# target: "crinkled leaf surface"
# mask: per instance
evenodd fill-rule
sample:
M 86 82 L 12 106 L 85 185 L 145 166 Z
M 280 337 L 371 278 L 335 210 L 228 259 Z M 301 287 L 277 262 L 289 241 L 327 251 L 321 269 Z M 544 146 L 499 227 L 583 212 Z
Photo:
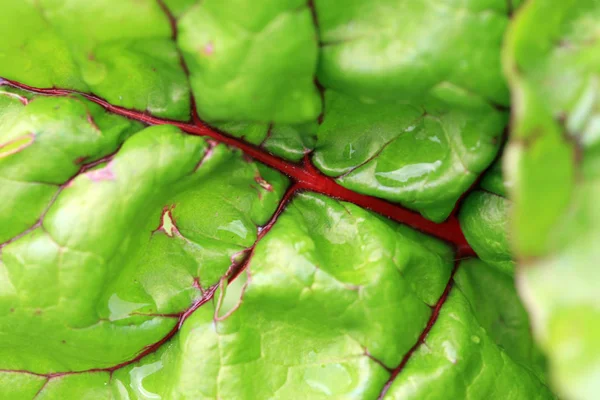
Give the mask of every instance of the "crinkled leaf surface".
M 171 30 L 168 19 L 157 2 L 149 1 L 136 2 L 107 0 L 89 2 L 52 0 L 13 2 L 6 0 L 2 4 L 4 22 L 0 25 L 0 35 L 3 39 L 0 45 L 0 61 L 3 78 L 17 80 L 38 87 L 60 87 L 94 93 L 117 105 L 148 111 L 157 115 L 183 120 L 189 113 L 190 100 L 187 79 L 179 60 L 178 52 L 171 38 Z
M 134 398 L 293 398 L 300 392 L 308 398 L 376 398 L 390 376 L 390 369 L 399 363 L 428 323 L 434 305 L 445 290 L 454 264 L 452 250 L 446 245 L 403 226 L 391 223 L 353 205 L 341 203 L 321 196 L 305 194 L 293 201 L 257 248 L 245 274 L 228 287 L 219 289 L 216 301 L 199 309 L 187 320 L 174 340 L 138 363 L 118 370 L 111 377 L 105 372 L 94 372 L 51 379 L 39 397 L 56 398 L 95 391 L 99 397 Z M 507 385 L 506 396 L 534 393 L 540 398 L 548 398 L 548 392 L 536 375 L 538 366 L 537 354 L 532 352 L 527 316 L 518 302 L 508 275 L 473 260 L 460 266 L 455 279 L 456 287 L 440 311 L 439 320 L 424 344 L 391 387 L 386 398 L 423 398 L 411 383 L 412 379 L 422 379 L 420 390 L 440 390 L 432 398 L 441 398 L 450 391 L 460 398 L 468 391 L 476 398 L 495 393 L 498 382 L 519 382 L 518 386 Z M 44 383 L 32 375 L 23 385 L 24 392 Z M 494 290 L 494 298 L 485 300 L 489 290 Z
M 515 291 L 513 253 L 532 264 L 555 256 L 554 248 L 571 249 L 568 237 L 590 213 L 566 223 L 556 215 L 574 198 L 593 205 L 593 161 L 528 163 L 528 148 L 514 150 L 526 135 L 524 116 L 546 122 L 559 115 L 558 138 L 546 140 L 554 153 L 534 153 L 537 157 L 568 154 L 576 139 L 561 134 L 567 127 L 593 141 L 595 91 L 593 58 L 570 46 L 579 57 L 547 60 L 547 69 L 527 62 L 509 77 L 517 95 L 527 90 L 541 114 L 532 113 L 519 100 L 507 163 L 518 166 L 507 181 L 499 167 L 509 114 L 509 90 L 501 72 L 501 45 L 516 3 L 499 0 L 388 1 L 274 0 L 145 0 L 127 1 L 1 0 L 0 49 L 0 398 L 5 399 L 507 399 L 553 399 L 546 373 L 546 361 L 530 334 L 529 316 Z M 563 392 L 584 375 L 556 369 L 556 338 L 547 332 L 556 312 L 538 282 L 544 263 L 530 270 L 516 269 L 535 313 L 536 331 Z M 506 65 L 516 64 L 517 43 L 525 57 L 548 51 L 537 41 L 515 40 L 546 3 L 534 0 L 524 10 L 511 32 Z M 548 192 L 547 179 L 524 190 L 523 179 L 537 179 L 547 164 L 556 169 L 562 186 L 587 187 L 584 197 L 565 191 L 546 207 L 534 208 Z M 582 26 L 571 43 L 587 43 L 594 23 L 583 19 L 596 3 L 590 0 L 572 12 L 573 3 L 552 9 L 571 26 Z M 565 103 L 542 83 L 560 81 L 565 73 L 582 88 L 563 87 L 574 99 Z M 536 235 L 525 218 L 540 220 L 540 228 L 565 225 L 559 238 Z M 564 179 L 579 167 L 586 186 Z M 530 142 L 549 136 L 545 124 Z M 582 399 L 594 389 L 585 379 Z
M 271 171 L 250 163 L 221 145 L 214 146 L 201 138 L 182 134 L 175 127 L 161 126 L 144 128 L 123 118 L 109 115 L 97 106 L 76 98 L 36 98 L 26 106 L 19 103 L 11 113 L 3 116 L 2 139 L 9 141 L 25 130 L 30 132 L 30 143 L 1 163 L 3 199 L 8 199 L 3 233 L 4 239 L 1 264 L 5 290 L 1 301 L 2 324 L 5 337 L 1 351 L 6 368 L 28 369 L 37 372 L 89 369 L 114 365 L 165 335 L 177 320 L 160 315 L 182 312 L 224 273 L 238 255 L 253 243 L 257 234 L 256 226 L 264 224 L 277 205 L 286 180 Z M 117 154 L 83 169 L 75 178 L 69 180 L 79 161 L 90 153 L 93 159 L 114 152 L 120 141 L 124 141 Z M 11 210 L 24 202 L 26 206 L 23 222 L 11 217 Z M 268 179 L 269 191 L 255 182 L 257 176 Z M 194 212 L 196 204 L 202 204 L 203 213 Z M 63 176 L 51 176 L 54 171 L 64 172 Z
M 497 153 L 506 118 L 503 113 L 486 104 L 467 107 L 452 107 L 442 102 L 431 100 L 425 103 L 366 103 L 354 98 L 328 90 L 325 94 L 325 117 L 317 132 L 317 143 L 314 159 L 316 166 L 328 175 L 337 177 L 338 182 L 348 188 L 394 201 L 419 211 L 426 217 L 435 221 L 442 221 L 448 217 L 458 199 L 492 161 Z
M 272 121 L 294 123 L 315 119 L 320 113 L 321 101 L 313 80 L 318 55 L 317 38 L 311 12 L 305 0 L 236 0 L 230 1 L 206 0 L 192 7 L 176 22 L 180 33 L 177 42 L 190 69 L 190 81 L 200 115 L 209 120 L 231 120 Z

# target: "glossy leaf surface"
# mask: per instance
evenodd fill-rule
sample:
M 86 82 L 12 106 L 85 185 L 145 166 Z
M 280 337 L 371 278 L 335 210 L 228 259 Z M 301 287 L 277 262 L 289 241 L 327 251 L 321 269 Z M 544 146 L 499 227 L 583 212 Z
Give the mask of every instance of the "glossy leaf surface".
M 4 23 L 0 25 L 0 171 L 0 398 L 12 399 L 484 399 L 552 399 L 554 389 L 567 398 L 594 398 L 597 355 L 593 340 L 596 330 L 593 263 L 596 219 L 597 42 L 598 3 L 593 0 L 564 2 L 484 0 L 409 1 L 256 0 L 0 1 Z

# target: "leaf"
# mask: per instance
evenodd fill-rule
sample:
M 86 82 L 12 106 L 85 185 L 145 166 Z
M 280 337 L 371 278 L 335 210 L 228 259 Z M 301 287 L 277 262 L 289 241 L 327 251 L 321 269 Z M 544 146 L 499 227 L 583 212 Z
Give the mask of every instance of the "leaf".
M 600 331 L 597 294 L 597 240 L 600 236 L 598 206 L 598 125 L 600 97 L 597 28 L 600 17 L 600 6 L 596 1 L 556 2 L 534 0 L 528 3 L 518 17 L 508 36 L 505 66 L 515 93 L 515 121 L 507 166 L 514 183 L 512 194 L 514 201 L 512 234 L 515 238 L 515 248 L 521 263 L 517 279 L 524 299 L 531 314 L 535 336 L 549 358 L 551 371 L 558 393 L 566 398 L 583 399 L 594 398 L 598 390 L 597 367 L 600 357 L 595 338 Z M 525 32 L 537 31 L 534 39 Z
M 516 392 L 511 384 L 507 393 L 538 393 L 541 399 L 548 396 L 533 372 L 516 363 L 495 343 L 512 344 L 511 352 L 521 355 L 529 352 L 527 317 L 517 300 L 509 278 L 476 262 L 461 264 L 455 279 L 457 285 L 445 303 L 437 301 L 444 291 L 453 266 L 452 251 L 447 245 L 402 226 L 389 223 L 355 206 L 312 195 L 300 195 L 286 210 L 266 237 L 260 242 L 246 271 L 247 284 L 232 295 L 240 306 L 224 319 L 214 302 L 198 309 L 185 323 L 175 341 L 136 364 L 117 370 L 111 380 L 105 372 L 67 376 L 49 382 L 42 393 L 61 397 L 81 393 L 79 386 L 89 387 L 108 397 L 118 393 L 145 398 L 253 398 L 273 395 L 286 398 L 304 392 L 312 398 L 376 398 L 390 375 L 389 369 L 395 367 L 414 344 L 434 313 L 430 307 L 438 304 L 439 319 L 421 351 L 416 353 L 401 376 L 420 376 L 421 364 L 438 365 L 455 379 L 436 380 L 435 385 L 445 385 L 443 390 L 465 391 L 464 381 L 474 385 L 479 393 L 491 393 L 489 385 L 499 378 L 492 368 L 503 368 L 501 378 L 520 382 Z M 511 316 L 511 329 L 489 327 L 513 307 L 496 309 L 498 302 L 481 303 L 480 285 L 496 289 L 507 305 L 513 302 L 517 313 Z M 443 362 L 432 363 L 424 361 L 439 341 Z M 396 380 L 387 394 L 394 399 L 404 387 L 403 380 Z M 464 357 L 466 370 L 445 367 Z M 444 344 L 449 331 L 457 332 L 453 344 Z M 480 371 L 482 362 L 489 367 Z
M 497 0 L 422 2 L 405 1 L 247 0 L 26 1 L 18 3 L 0 0 L 4 14 L 0 49 L 0 399 L 338 399 L 555 398 L 549 387 L 557 382 L 561 393 L 571 373 L 562 369 L 557 379 L 554 350 L 569 343 L 544 343 L 539 315 L 525 311 L 512 280 L 516 274 L 526 295 L 528 280 L 519 264 L 538 262 L 555 243 L 568 243 L 582 222 L 565 222 L 556 242 L 523 218 L 539 218 L 542 229 L 554 226 L 569 192 L 539 208 L 546 184 L 524 188 L 522 174 L 538 179 L 551 162 L 523 164 L 513 145 L 524 137 L 520 102 L 515 112 L 509 148 L 503 153 L 509 113 L 509 90 L 501 74 L 501 44 L 516 3 Z M 550 138 L 539 158 L 566 153 L 561 140 Z M 537 110 L 557 96 L 537 94 L 538 81 L 526 88 L 537 97 Z M 522 22 L 518 19 L 509 38 L 506 65 L 511 65 L 512 38 Z M 521 93 L 520 75 L 509 74 L 513 91 Z M 500 158 L 513 170 L 508 179 L 502 175 Z M 586 163 L 584 178 L 593 179 L 594 165 Z M 559 177 L 571 173 L 562 160 Z M 531 334 L 530 317 L 536 325 L 536 342 Z M 554 375 L 547 377 L 546 353 Z M 547 111 L 527 118 L 545 119 Z

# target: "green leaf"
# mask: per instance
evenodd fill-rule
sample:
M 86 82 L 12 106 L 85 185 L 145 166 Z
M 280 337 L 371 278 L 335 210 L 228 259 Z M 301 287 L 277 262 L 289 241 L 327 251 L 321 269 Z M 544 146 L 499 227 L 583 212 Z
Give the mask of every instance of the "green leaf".
M 567 398 L 593 398 L 596 392 L 597 334 L 593 263 L 598 235 L 596 138 L 598 125 L 597 1 L 532 0 L 523 6 L 506 40 L 503 35 L 520 1 L 300 0 L 154 0 L 116 1 L 0 0 L 3 12 L 0 47 L 0 400 L 141 399 L 542 399 L 554 398 L 550 386 Z M 512 92 L 501 74 L 501 55 Z M 511 142 L 499 161 L 507 135 Z
M 549 358 L 552 378 L 559 395 L 574 399 L 593 399 L 599 391 L 598 369 L 600 354 L 596 339 L 600 331 L 596 283 L 599 279 L 597 266 L 600 231 L 598 161 L 600 78 L 598 74 L 600 65 L 597 29 L 600 22 L 600 4 L 596 1 L 569 1 L 559 2 L 532 0 L 519 14 L 507 38 L 505 66 L 515 94 L 515 122 L 506 165 L 515 184 L 511 194 L 514 200 L 512 234 L 521 266 L 518 274 L 519 286 L 532 317 L 535 336 Z
M 0 160 L 0 176 L 10 184 L 2 184 L 4 211 L 0 237 L 6 240 L 2 246 L 0 273 L 3 279 L 0 306 L 5 346 L 0 350 L 3 368 L 50 372 L 108 367 L 126 359 L 140 349 L 164 336 L 177 322 L 176 318 L 160 316 L 182 312 L 207 288 L 217 282 L 239 255 L 257 239 L 256 227 L 266 222 L 279 201 L 285 181 L 280 175 L 244 160 L 236 153 L 221 145 L 213 146 L 200 138 L 181 134 L 176 128 L 164 126 L 143 129 L 123 118 L 105 114 L 99 107 L 79 99 L 55 98 L 37 98 L 1 119 L 13 128 L 1 130 L 1 142 L 30 133 L 34 134 L 33 144 Z M 69 178 L 80 168 L 75 161 L 91 156 L 91 160 L 114 150 L 117 140 L 134 127 L 141 130 L 125 141 L 116 155 L 93 168 L 83 170 L 73 179 Z M 17 208 L 24 200 L 28 202 L 22 218 L 13 218 L 10 206 Z M 37 160 L 44 160 L 45 168 L 36 167 Z M 202 213 L 197 213 L 197 204 L 202 204 Z M 48 190 L 46 196 L 39 195 L 42 189 Z
M 219 397 L 245 399 L 269 397 L 290 398 L 302 393 L 313 398 L 376 398 L 395 368 L 414 344 L 434 313 L 432 309 L 446 288 L 453 265 L 453 253 L 447 245 L 400 225 L 393 224 L 351 204 L 338 202 L 321 196 L 305 194 L 296 198 L 257 247 L 250 264 L 238 284 L 216 294 L 217 301 L 200 308 L 187 320 L 174 340 L 139 362 L 117 370 L 111 378 L 105 371 L 71 375 L 49 380 L 38 398 L 64 398 L 91 395 L 101 398 L 159 398 L 206 399 Z M 473 259 L 460 265 L 448 299 L 441 307 L 438 319 L 426 341 L 415 353 L 388 392 L 386 398 L 403 398 L 408 389 L 415 398 L 422 398 L 417 392 L 424 389 L 435 398 L 442 398 L 449 393 L 459 396 L 467 392 L 494 398 L 519 397 L 535 393 L 536 398 L 551 398 L 537 375 L 541 374 L 539 354 L 531 346 L 527 317 L 507 276 Z M 421 377 L 434 380 L 416 388 L 405 380 Z M 41 383 L 33 377 L 22 390 Z M 495 386 L 498 379 L 508 384 Z M 495 298 L 486 298 L 491 290 Z

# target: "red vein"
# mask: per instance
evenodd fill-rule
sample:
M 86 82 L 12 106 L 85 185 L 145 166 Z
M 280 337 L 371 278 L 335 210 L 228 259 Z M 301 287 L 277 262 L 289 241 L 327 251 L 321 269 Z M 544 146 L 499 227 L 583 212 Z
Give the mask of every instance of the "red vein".
M 173 318 L 179 318 L 177 322 L 169 332 L 158 341 L 148 345 L 134 357 L 130 359 L 112 366 L 103 368 L 96 368 L 78 371 L 71 371 L 48 373 L 38 373 L 26 370 L 8 369 L 0 369 L 0 372 L 13 373 L 20 373 L 48 378 L 38 393 L 45 387 L 50 379 L 58 378 L 69 375 L 74 375 L 86 373 L 105 372 L 112 374 L 117 370 L 138 362 L 147 356 L 157 351 L 179 331 L 186 320 L 200 307 L 213 299 L 216 292 L 219 287 L 220 281 L 203 292 L 201 297 L 196 300 L 189 308 L 179 314 L 155 314 L 158 316 Z M 225 274 L 222 279 L 226 279 L 230 282 L 237 278 L 246 268 L 249 264 L 251 260 L 257 245 L 262 240 L 275 224 L 277 220 L 289 202 L 299 189 L 298 185 L 292 184 L 286 191 L 274 213 L 266 224 L 258 228 L 258 234 L 256 239 L 252 246 L 245 250 L 245 255 L 241 261 L 232 261 L 231 265 Z M 194 287 L 199 288 L 197 279 L 194 279 Z
M 150 354 L 156 352 L 159 348 L 173 337 L 179 330 L 187 318 L 198 308 L 212 299 L 218 286 L 217 283 L 211 287 L 185 311 L 179 316 L 178 321 L 168 333 L 158 341 L 148 345 L 133 358 L 110 367 L 102 368 L 96 368 L 79 371 L 72 371 L 48 373 L 37 373 L 25 370 L 0 369 L 0 372 L 15 373 L 21 373 L 43 377 L 50 379 L 58 378 L 63 376 L 97 372 L 108 372 L 112 375 L 113 372 L 119 369 L 135 363 Z
M 428 220 L 417 213 L 382 199 L 357 193 L 340 185 L 331 178 L 324 175 L 314 167 L 308 158 L 304 159 L 303 169 L 306 175 L 299 177 L 298 182 L 307 190 L 327 195 L 334 198 L 352 203 L 380 214 L 400 223 L 408 225 L 430 235 L 454 244 L 463 255 L 473 255 L 474 253 L 463 234 L 456 216 L 451 216 L 445 221 L 441 223 L 436 223 Z
M 431 222 L 420 215 L 401 206 L 376 197 L 360 194 L 341 186 L 332 178 L 324 175 L 314 167 L 310 159 L 306 156 L 302 165 L 284 160 L 242 140 L 232 137 L 221 131 L 210 126 L 196 118 L 192 123 L 159 118 L 142 112 L 113 105 L 95 95 L 64 89 L 40 89 L 5 79 L 3 82 L 17 88 L 44 95 L 55 96 L 68 96 L 79 95 L 103 107 L 110 112 L 151 125 L 173 125 L 185 132 L 194 135 L 209 137 L 219 142 L 238 149 L 254 159 L 288 176 L 299 185 L 297 190 L 302 189 L 326 195 L 344 201 L 350 202 L 373 211 L 400 223 L 408 225 L 427 234 L 441 239 L 453 244 L 465 254 L 475 254 L 463 235 L 456 216 L 452 216 L 442 223 Z
M 171 31 L 171 39 L 175 41 L 176 41 L 178 35 L 177 22 L 176 18 L 174 16 L 171 12 L 167 5 L 165 4 L 164 0 L 157 0 L 157 2 L 163 13 L 164 13 L 168 20 L 170 25 Z M 187 67 L 184 66 L 184 70 L 188 71 L 187 70 Z
M 188 123 L 155 117 L 142 112 L 113 105 L 96 96 L 65 89 L 40 89 L 0 78 L 0 85 L 5 84 L 44 95 L 55 96 L 68 96 L 79 95 L 103 107 L 108 111 L 120 115 L 151 125 L 173 125 L 190 134 L 209 137 L 221 143 L 237 148 L 254 159 L 285 174 L 295 182 L 290 186 L 282 198 L 277 209 L 268 223 L 259 229 L 259 233 L 255 242 L 250 248 L 246 249 L 244 258 L 239 262 L 233 262 L 225 276 L 231 281 L 244 271 L 253 256 L 256 245 L 269 231 L 295 193 L 305 190 L 323 194 L 341 200 L 346 201 L 371 210 L 398 222 L 408 225 L 421 231 L 454 244 L 463 256 L 474 255 L 473 251 L 467 242 L 454 215 L 442 223 L 434 223 L 414 212 L 381 199 L 357 193 L 341 186 L 333 179 L 324 175 L 315 168 L 307 155 L 302 164 L 291 163 L 264 151 L 250 144 L 237 139 L 209 126 L 192 115 L 193 123 Z M 156 351 L 177 333 L 187 318 L 202 305 L 212 300 L 219 284 L 215 284 L 203 292 L 202 296 L 178 316 L 178 321 L 168 333 L 158 341 L 147 346 L 133 358 L 113 366 L 79 371 L 71 371 L 42 374 L 24 370 L 0 370 L 4 372 L 18 372 L 45 377 L 49 380 L 60 376 L 93 372 L 113 372 L 136 362 Z M 435 306 L 428 324 L 417 342 L 394 371 L 382 392 L 383 396 L 395 378 L 405 365 L 412 354 L 423 341 L 432 327 L 447 296 L 451 286 L 451 280 Z M 103 159 L 84 165 L 77 175 L 105 160 Z
M 513 1 L 511 0 L 506 0 L 507 14 L 509 18 L 512 18 L 514 12 L 514 8 Z
M 167 5 L 164 0 L 156 0 L 159 6 L 167 18 L 169 22 L 171 30 L 171 38 L 176 44 L 178 38 L 179 32 L 177 24 L 177 18 L 173 14 Z M 180 65 L 186 77 L 189 87 L 191 87 L 190 76 L 190 71 L 185 60 L 185 58 L 179 46 L 176 46 L 176 50 L 178 55 Z M 195 97 L 191 89 L 190 91 L 189 97 L 190 101 L 191 115 L 191 120 L 197 123 L 201 121 L 198 115 Z
M 241 261 L 233 262 L 223 279 L 234 280 L 249 264 L 259 241 L 270 231 L 287 204 L 297 192 L 305 190 L 312 191 L 355 204 L 454 244 L 462 256 L 475 254 L 465 239 L 454 213 L 447 221 L 438 224 L 427 220 L 417 213 L 375 197 L 360 194 L 345 188 L 316 169 L 307 155 L 301 165 L 286 161 L 241 140 L 232 137 L 208 125 L 199 119 L 192 94 L 191 99 L 192 108 L 191 123 L 154 117 L 143 112 L 112 105 L 105 100 L 93 95 L 65 89 L 41 89 L 0 78 L 0 85 L 5 84 L 39 94 L 53 96 L 68 96 L 79 95 L 103 107 L 110 112 L 151 125 L 173 125 L 190 134 L 209 137 L 219 142 L 239 149 L 247 155 L 260 162 L 285 174 L 295 182 L 288 188 L 281 200 L 277 209 L 267 224 L 259 228 L 257 238 L 253 245 L 244 251 L 245 255 Z M 213 299 L 219 285 L 219 282 L 209 288 L 186 310 L 179 314 L 160 315 L 179 319 L 171 330 L 158 341 L 147 346 L 133 358 L 110 367 L 85 370 L 42 374 L 24 370 L 0 370 L 4 372 L 18 372 L 47 378 L 45 382 L 39 390 L 38 395 L 51 379 L 67 375 L 95 372 L 108 372 L 112 375 L 114 371 L 135 363 L 155 352 L 175 335 L 190 315 L 200 307 Z M 456 265 L 447 286 L 433 309 L 432 314 L 424 330 L 415 344 L 405 356 L 397 368 L 393 370 L 390 379 L 383 388 L 380 398 L 383 397 L 396 377 L 404 367 L 413 353 L 425 339 L 435 322 L 452 286 L 452 278 L 456 269 Z M 170 21 L 173 39 L 177 38 L 177 27 L 175 19 L 163 0 L 156 0 Z M 189 80 L 189 72 L 180 52 L 180 63 Z M 86 165 L 77 174 L 98 164 L 97 162 Z M 314 7 L 310 1 L 311 10 L 315 19 Z M 193 286 L 199 287 L 196 279 Z
M 46 378 L 44 382 L 40 387 L 33 397 L 33 399 L 36 399 L 39 395 L 45 388 L 48 384 L 50 380 L 50 378 Z
M 171 37 L 172 41 L 176 43 L 179 33 L 176 18 L 166 4 L 164 0 L 156 0 L 159 6 L 166 17 L 170 25 L 171 31 Z M 177 46 L 175 47 L 179 57 L 179 61 L 180 65 L 186 76 L 189 82 L 189 77 L 190 73 L 180 48 Z M 194 101 L 193 94 L 190 94 L 192 105 Z
M 59 196 L 65 188 L 69 187 L 76 178 L 97 166 L 103 163 L 108 162 L 113 158 L 120 149 L 120 146 L 118 149 L 96 160 L 83 164 L 75 174 L 68 179 L 65 183 L 58 185 L 58 189 L 53 195 L 48 204 L 44 209 L 35 223 L 31 226 L 20 233 L 4 242 L 0 242 L 0 255 L 3 248 L 30 233 L 37 228 L 41 227 L 47 213 L 57 200 Z
M 233 281 L 234 279 L 238 277 L 240 273 L 244 271 L 252 258 L 256 247 L 259 242 L 272 228 L 287 205 L 298 191 L 300 187 L 294 183 L 287 189 L 279 203 L 278 207 L 268 222 L 264 225 L 258 228 L 258 233 L 257 238 L 252 246 L 246 250 L 246 256 L 240 265 L 240 267 L 229 273 L 229 282 Z
M 471 184 L 468 189 L 464 192 L 462 194 L 457 201 L 454 208 L 451 213 L 451 216 L 455 216 L 459 213 L 461 204 L 466 198 L 471 193 L 476 190 L 483 190 L 480 185 L 486 174 L 503 156 L 509 133 L 510 129 L 509 125 L 507 125 L 504 130 L 501 136 L 496 140 L 500 140 L 500 145 L 496 154 L 493 159 L 489 164 L 487 168 L 478 174 L 476 178 Z M 476 255 L 474 252 L 468 255 Z
M 424 329 L 421 333 L 417 341 L 404 356 L 399 365 L 393 369 L 391 374 L 388 380 L 385 384 L 377 400 L 382 400 L 386 394 L 396 378 L 402 371 L 416 350 L 424 343 L 427 336 L 433 327 L 439 316 L 440 311 L 447 299 L 450 291 L 454 284 L 453 279 L 460 262 L 461 261 L 469 256 L 459 251 L 456 257 L 455 264 L 448 282 L 439 299 L 433 307 L 432 313 Z
M 0 96 L 1 95 L 13 98 L 19 101 L 21 104 L 26 106 L 28 104 L 29 100 L 26 98 L 15 93 L 7 92 L 0 92 Z M 0 81 L 1 83 L 1 78 Z

